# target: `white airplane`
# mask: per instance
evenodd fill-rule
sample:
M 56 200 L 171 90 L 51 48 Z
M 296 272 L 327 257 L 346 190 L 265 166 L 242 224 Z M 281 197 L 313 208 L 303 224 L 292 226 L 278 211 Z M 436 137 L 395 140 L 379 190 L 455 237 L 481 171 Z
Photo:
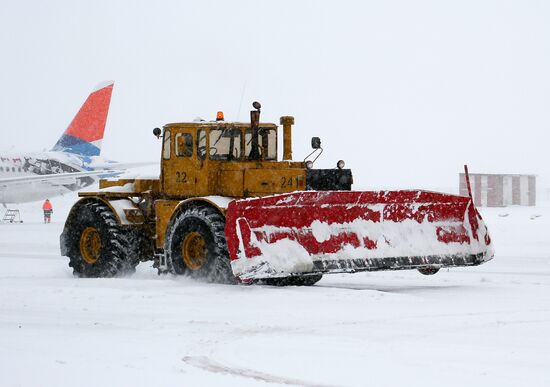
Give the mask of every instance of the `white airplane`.
M 68 127 L 51 150 L 37 153 L 15 154 L 0 153 L 0 203 L 4 205 L 11 203 L 21 203 L 42 200 L 70 192 L 79 190 L 92 184 L 99 178 L 119 174 L 126 168 L 151 163 L 119 163 L 107 160 L 100 157 L 101 146 L 109 108 L 114 82 L 109 82 L 98 85 L 86 100 Z

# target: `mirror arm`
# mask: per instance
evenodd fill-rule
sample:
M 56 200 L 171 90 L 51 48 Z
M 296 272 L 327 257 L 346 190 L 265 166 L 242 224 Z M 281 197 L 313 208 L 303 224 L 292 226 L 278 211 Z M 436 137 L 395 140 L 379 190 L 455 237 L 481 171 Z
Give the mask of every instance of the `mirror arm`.
M 319 151 L 318 153 L 312 161 L 314 163 L 319 157 L 323 152 L 323 148 L 320 147 L 313 150 L 313 151 L 304 158 L 304 162 L 311 156 L 318 151 Z

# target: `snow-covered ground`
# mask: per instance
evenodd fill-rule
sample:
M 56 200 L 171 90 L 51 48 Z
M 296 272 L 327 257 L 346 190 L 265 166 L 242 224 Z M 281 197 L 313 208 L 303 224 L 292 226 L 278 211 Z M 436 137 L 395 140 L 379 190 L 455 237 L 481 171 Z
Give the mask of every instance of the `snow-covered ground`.
M 54 199 L 54 223 L 47 225 L 41 223 L 40 202 L 20 206 L 24 224 L 0 224 L 0 386 L 207 386 L 297 385 L 312 386 L 550 386 L 550 205 L 531 208 L 481 209 L 494 241 L 496 259 L 477 268 L 445 270 L 430 278 L 415 272 L 387 272 L 327 276 L 314 287 L 227 286 L 206 284 L 183 278 L 157 275 L 151 264 L 141 264 L 133 277 L 120 279 L 76 279 L 59 253 L 58 240 L 65 215 L 75 196 Z

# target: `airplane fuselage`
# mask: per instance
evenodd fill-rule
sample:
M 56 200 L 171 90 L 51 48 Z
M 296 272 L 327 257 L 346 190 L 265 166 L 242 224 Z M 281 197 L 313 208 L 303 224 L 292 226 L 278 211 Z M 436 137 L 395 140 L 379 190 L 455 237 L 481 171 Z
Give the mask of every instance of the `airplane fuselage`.
M 63 182 L 27 181 L 19 183 L 2 184 L 1 178 L 14 178 L 79 172 L 92 170 L 89 166 L 90 159 L 83 157 L 62 152 L 51 151 L 47 152 L 22 154 L 10 154 L 0 152 L 0 203 L 24 203 L 61 195 L 87 187 L 96 181 L 95 177 L 85 176 Z

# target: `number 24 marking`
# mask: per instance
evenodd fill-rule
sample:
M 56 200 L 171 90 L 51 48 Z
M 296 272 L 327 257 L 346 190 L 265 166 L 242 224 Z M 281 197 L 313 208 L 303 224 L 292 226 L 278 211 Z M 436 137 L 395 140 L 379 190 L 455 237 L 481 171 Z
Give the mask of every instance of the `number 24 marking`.
M 283 176 L 281 179 L 281 188 L 290 187 L 290 188 L 293 187 L 293 181 L 295 181 L 295 186 L 297 187 L 298 185 L 299 177 L 289 177 L 287 178 Z

